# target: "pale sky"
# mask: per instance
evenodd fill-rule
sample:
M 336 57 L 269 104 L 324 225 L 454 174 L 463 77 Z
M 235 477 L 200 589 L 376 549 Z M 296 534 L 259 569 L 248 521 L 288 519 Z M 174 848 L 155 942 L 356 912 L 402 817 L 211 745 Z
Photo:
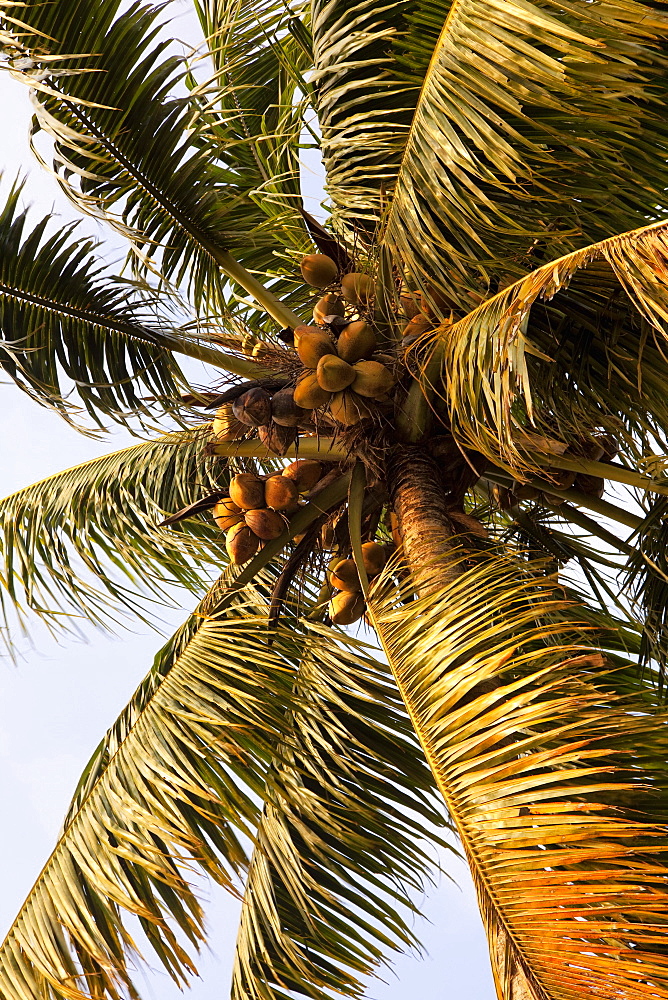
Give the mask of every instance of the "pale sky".
M 107 727 L 111 725 L 149 668 L 154 652 L 163 644 L 160 636 L 141 626 L 113 639 L 89 627 L 86 643 L 65 640 L 57 644 L 36 627 L 33 651 L 27 645 L 18 666 L 0 659 L 0 794 L 5 820 L 0 826 L 0 938 L 5 934 L 52 847 L 78 776 Z M 417 930 L 428 951 L 427 957 L 403 956 L 395 962 L 396 977 L 385 972 L 389 984 L 371 983 L 366 995 L 377 1000 L 404 1000 L 409 996 L 428 996 L 433 1000 L 494 1000 L 487 949 L 468 873 L 461 864 L 447 860 L 448 871 L 460 883 L 457 888 L 445 879 L 422 907 L 425 919 Z M 60 418 L 34 404 L 11 385 L 1 384 L 4 434 L 0 435 L 0 497 L 46 476 L 130 442 L 129 436 L 119 431 L 104 442 L 94 442 L 74 432 Z M 29 159 L 27 144 L 29 109 L 26 89 L 0 73 L 0 160 L 4 175 L 2 194 L 19 169 L 30 173 L 27 196 L 41 217 L 55 207 L 66 219 L 73 216 L 51 178 Z M 209 914 L 211 954 L 200 961 L 201 981 L 196 981 L 189 995 L 195 1000 L 223 1000 L 229 993 L 230 958 L 236 932 L 237 905 L 214 886 Z M 174 1000 L 182 995 L 158 969 L 147 976 L 144 996 L 153 1000 Z M 186 597 L 183 611 L 166 614 L 167 624 L 174 629 L 186 616 L 191 604 Z M 203 369 L 195 369 L 191 377 L 200 383 L 207 380 Z M 85 222 L 90 231 L 103 234 L 95 222 Z M 191 19 L 178 18 L 192 32 Z

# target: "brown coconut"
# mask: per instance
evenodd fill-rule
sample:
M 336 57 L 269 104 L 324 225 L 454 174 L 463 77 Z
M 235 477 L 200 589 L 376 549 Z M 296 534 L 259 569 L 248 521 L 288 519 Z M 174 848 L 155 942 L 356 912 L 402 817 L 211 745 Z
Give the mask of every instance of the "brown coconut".
M 517 500 L 524 500 L 531 501 L 537 499 L 540 495 L 540 490 L 530 484 L 517 481 L 514 481 L 512 488 L 512 495 Z
M 343 276 L 341 280 L 341 292 L 344 298 L 349 302 L 358 306 L 366 306 L 373 297 L 374 293 L 374 283 L 372 278 L 366 274 L 355 272 L 351 272 Z
M 338 422 L 345 426 L 352 426 L 373 415 L 372 411 L 364 399 L 355 393 L 349 390 L 334 394 L 331 399 L 329 407 L 332 417 Z
M 237 419 L 234 415 L 232 403 L 226 403 L 217 409 L 213 422 L 212 427 L 213 434 L 221 441 L 232 441 L 237 440 L 243 436 L 246 432 L 246 426 Z
M 574 488 L 589 496 L 597 498 L 602 498 L 605 490 L 605 479 L 600 477 L 584 474 L 577 474 L 574 483 Z
M 355 374 L 352 386 L 353 391 L 365 397 L 377 398 L 382 396 L 392 388 L 396 381 L 393 374 L 388 368 L 376 361 L 365 360 L 356 363 L 353 368 Z
M 294 398 L 296 403 L 303 408 L 311 410 L 316 409 L 328 403 L 331 397 L 331 393 L 321 388 L 318 382 L 317 377 L 315 372 L 307 372 L 300 377 L 294 392 Z
M 345 316 L 345 304 L 341 298 L 337 295 L 332 293 L 328 293 L 320 298 L 314 307 L 313 312 L 313 318 L 315 323 L 323 325 L 328 316 Z
M 329 613 L 332 623 L 343 626 L 352 624 L 361 618 L 365 609 L 365 601 L 363 595 L 359 593 L 342 592 L 334 596 L 329 603 Z
M 355 378 L 355 370 L 346 361 L 335 355 L 329 354 L 321 358 L 316 369 L 317 381 L 321 388 L 331 392 L 338 392 L 348 387 Z
M 323 356 L 335 354 L 336 348 L 332 339 L 325 331 L 316 328 L 303 326 L 296 329 L 295 334 L 295 343 L 300 360 L 305 367 L 312 369 L 316 369 L 320 360 Z
M 406 319 L 410 320 L 414 317 L 420 314 L 420 301 L 417 293 L 412 293 L 407 291 L 400 294 L 400 307 L 402 312 Z
M 431 284 L 427 286 L 425 293 L 420 296 L 421 300 L 422 310 L 428 317 L 439 318 L 448 314 L 457 308 L 457 305 L 452 298 Z
M 296 460 L 288 465 L 283 471 L 282 475 L 294 481 L 300 494 L 308 493 L 322 477 L 323 471 L 323 467 L 320 462 L 313 460 Z
M 317 288 L 325 288 L 337 279 L 338 275 L 338 268 L 335 262 L 329 257 L 323 254 L 311 254 L 304 257 L 301 262 L 300 267 L 303 278 L 310 285 Z
M 258 428 L 258 436 L 261 442 L 268 450 L 277 455 L 284 456 L 294 444 L 297 436 L 297 430 L 293 427 L 286 427 L 272 422 Z
M 346 325 L 339 335 L 337 342 L 337 352 L 340 358 L 351 364 L 371 355 L 375 349 L 377 342 L 375 333 L 366 321 L 356 321 Z
M 249 426 L 260 426 L 268 423 L 271 418 L 271 397 L 263 388 L 253 388 L 244 393 L 233 402 L 233 414 L 240 422 Z
M 221 500 L 213 507 L 212 514 L 217 525 L 221 530 L 226 531 L 235 524 L 239 523 L 244 518 L 240 509 L 229 497 Z
M 265 482 L 253 473 L 241 473 L 234 476 L 230 482 L 230 497 L 235 504 L 243 510 L 260 508 L 265 506 Z
M 265 488 L 265 497 L 266 505 L 275 510 L 288 510 L 294 507 L 298 500 L 299 495 L 296 483 L 291 479 L 280 474 L 266 479 Z
M 297 427 L 302 422 L 308 419 L 310 411 L 297 405 L 294 400 L 294 390 L 290 388 L 285 388 L 274 394 L 271 398 L 271 409 L 273 422 L 284 427 Z
M 387 561 L 387 555 L 385 547 L 375 542 L 367 542 L 362 545 L 362 559 L 365 571 L 369 577 L 373 577 L 379 574 L 383 569 Z
M 226 537 L 226 548 L 231 561 L 235 564 L 242 564 L 251 559 L 258 549 L 259 539 L 257 535 L 243 522 L 239 522 L 228 530 Z
M 284 519 L 277 511 L 266 509 L 247 510 L 244 515 L 245 522 L 255 535 L 262 540 L 272 540 L 279 537 L 284 531 L 286 527 L 286 523 Z
M 344 559 L 337 563 L 333 568 L 330 579 L 332 586 L 339 590 L 349 592 L 357 592 L 361 590 L 361 586 L 356 565 L 353 559 Z

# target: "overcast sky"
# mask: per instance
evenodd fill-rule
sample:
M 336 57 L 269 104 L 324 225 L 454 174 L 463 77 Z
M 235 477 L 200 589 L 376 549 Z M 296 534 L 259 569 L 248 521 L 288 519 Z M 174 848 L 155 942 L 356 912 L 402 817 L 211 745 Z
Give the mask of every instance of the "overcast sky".
M 154 652 L 162 643 L 161 637 L 141 626 L 114 638 L 88 628 L 87 643 L 64 641 L 58 644 L 36 628 L 33 651 L 26 645 L 19 665 L 0 660 L 0 794 L 5 820 L 0 826 L 0 938 L 5 933 L 54 844 L 64 811 L 82 769 L 106 729 L 115 719 L 150 666 Z M 459 888 L 442 879 L 439 889 L 423 904 L 425 919 L 417 929 L 429 952 L 424 959 L 405 955 L 395 963 L 396 978 L 388 976 L 388 985 L 373 983 L 366 994 L 378 1000 L 403 1000 L 410 996 L 428 996 L 433 1000 L 494 1000 L 486 946 L 470 881 L 464 867 L 449 860 L 447 869 L 459 881 Z M 37 406 L 11 385 L 2 384 L 2 433 L 0 437 L 0 497 L 46 476 L 129 443 L 129 436 L 119 431 L 101 444 L 73 432 L 60 418 Z M 0 154 L 4 175 L 2 194 L 18 170 L 29 171 L 28 198 L 41 216 L 55 208 L 65 219 L 73 216 L 50 177 L 28 158 L 27 141 L 29 108 L 26 90 L 0 73 Z M 214 890 L 209 910 L 212 953 L 200 963 L 202 977 L 189 993 L 193 1000 L 223 1000 L 228 993 L 230 958 L 236 930 L 236 905 L 220 891 Z M 145 995 L 155 1000 L 174 1000 L 181 995 L 157 969 L 147 977 Z M 169 611 L 166 624 L 176 628 L 190 610 L 187 602 L 182 611 Z M 88 230 L 103 235 L 96 223 L 86 220 Z M 192 36 L 192 21 L 184 18 L 179 21 Z M 203 369 L 192 372 L 198 382 L 206 381 Z

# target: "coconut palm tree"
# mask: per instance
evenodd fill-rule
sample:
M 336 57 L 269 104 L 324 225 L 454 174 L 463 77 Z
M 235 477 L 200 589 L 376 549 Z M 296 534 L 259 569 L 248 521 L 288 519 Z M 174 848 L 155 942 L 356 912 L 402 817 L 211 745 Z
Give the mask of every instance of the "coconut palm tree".
M 202 28 L 202 49 L 181 58 L 164 33 L 168 7 L 106 0 L 0 0 L 4 66 L 33 93 L 32 147 L 79 210 L 103 220 L 130 248 L 122 276 L 112 273 L 94 242 L 25 215 L 16 185 L 0 214 L 0 357 L 5 374 L 38 403 L 91 433 L 119 423 L 138 434 L 138 444 L 20 490 L 1 504 L 3 598 L 9 621 L 39 616 L 56 631 L 78 614 L 103 627 L 176 583 L 192 593 L 196 607 L 164 648 L 83 772 L 56 845 L 0 949 L 2 1000 L 136 997 L 132 973 L 139 950 L 152 954 L 179 984 L 187 982 L 204 931 L 193 868 L 243 896 L 231 995 L 237 999 L 361 997 L 368 977 L 398 949 L 412 945 L 416 892 L 428 880 L 434 851 L 454 829 L 476 884 L 498 996 L 507 1000 L 668 997 L 667 726 L 661 703 L 667 650 L 668 220 L 668 9 L 659 0 L 403 0 L 393 3 L 194 0 Z M 329 215 L 323 226 L 303 208 L 299 164 L 305 146 L 321 150 Z M 188 385 L 180 357 L 207 362 L 210 384 Z M 612 492 L 619 483 L 635 490 L 635 513 Z M 363 614 L 370 632 L 346 632 Z

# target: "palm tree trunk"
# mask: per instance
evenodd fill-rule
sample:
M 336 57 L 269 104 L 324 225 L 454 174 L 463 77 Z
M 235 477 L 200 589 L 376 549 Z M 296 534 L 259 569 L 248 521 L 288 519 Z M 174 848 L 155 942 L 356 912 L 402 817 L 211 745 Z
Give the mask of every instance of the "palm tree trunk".
M 392 506 L 398 521 L 406 560 L 418 591 L 422 596 L 459 575 L 462 556 L 461 540 L 453 540 L 461 531 L 461 525 L 452 516 L 454 499 L 451 491 L 446 493 L 442 469 L 432 455 L 418 445 L 399 445 L 389 451 L 387 462 L 387 478 Z M 448 470 L 450 478 L 454 480 L 454 470 Z
M 464 570 L 464 555 L 470 555 L 462 541 L 462 522 L 453 517 L 463 497 L 468 467 L 465 459 L 451 462 L 446 470 L 427 452 L 418 446 L 400 445 L 390 451 L 387 462 L 387 478 L 392 506 L 398 521 L 403 543 L 404 556 L 419 596 L 424 597 L 455 578 Z M 478 897 L 482 917 L 487 930 L 494 983 L 499 1000 L 539 1000 L 524 971 L 513 943 L 503 926 L 487 916 L 495 909 L 472 859 L 468 857 Z M 449 797 L 446 782 L 436 763 L 419 705 L 414 704 L 401 677 L 395 674 L 395 678 L 436 781 L 447 803 Z M 496 687 L 492 682 L 482 682 L 472 689 L 465 700 L 472 701 Z M 475 474 L 468 476 L 468 483 L 475 479 Z M 466 855 L 466 840 L 462 841 Z

